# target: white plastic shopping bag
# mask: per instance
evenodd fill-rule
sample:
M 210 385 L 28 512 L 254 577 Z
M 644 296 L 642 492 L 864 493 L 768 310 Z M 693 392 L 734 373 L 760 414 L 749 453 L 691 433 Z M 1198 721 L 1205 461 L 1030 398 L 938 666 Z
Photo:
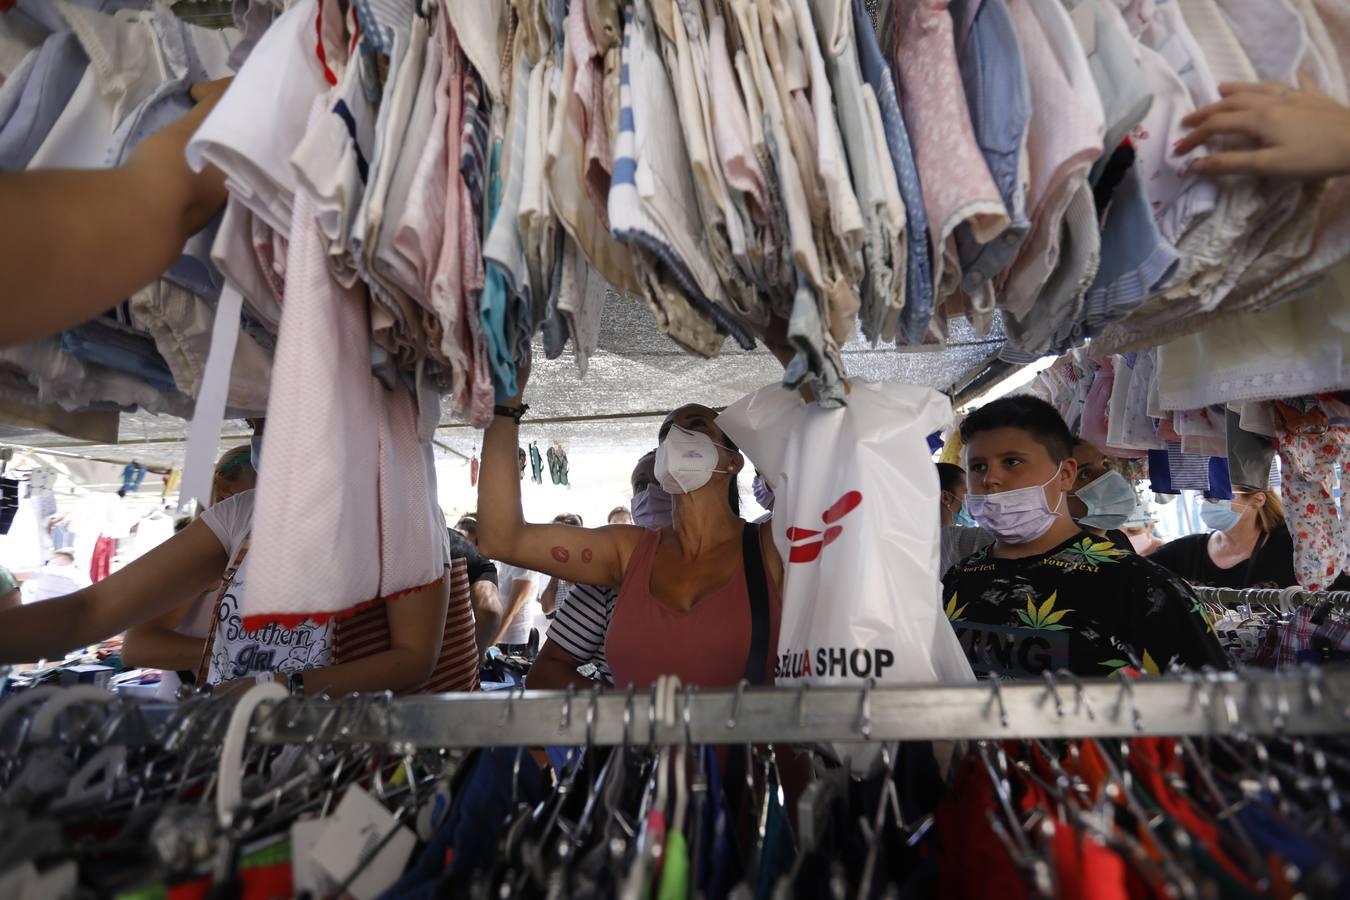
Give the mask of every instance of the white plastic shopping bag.
M 775 677 L 779 685 L 861 684 L 874 677 L 879 685 L 973 681 L 972 671 L 940 602 L 939 482 L 925 437 L 948 426 L 952 416 L 949 399 L 929 388 L 907 384 L 854 382 L 845 409 L 824 409 L 775 384 L 739 400 L 718 417 L 718 424 L 743 449 L 775 492 L 772 531 L 785 568 L 783 609 Z

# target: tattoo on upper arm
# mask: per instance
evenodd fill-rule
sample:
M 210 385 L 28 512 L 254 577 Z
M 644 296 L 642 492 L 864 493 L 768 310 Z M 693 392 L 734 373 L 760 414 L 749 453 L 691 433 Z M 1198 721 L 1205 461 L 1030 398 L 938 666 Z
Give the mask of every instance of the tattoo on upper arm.
M 564 546 L 554 546 L 551 550 L 552 557 L 559 563 L 567 563 L 570 559 L 570 553 Z
M 583 548 L 581 555 L 582 562 L 588 564 L 592 562 L 593 558 L 593 554 L 591 548 Z

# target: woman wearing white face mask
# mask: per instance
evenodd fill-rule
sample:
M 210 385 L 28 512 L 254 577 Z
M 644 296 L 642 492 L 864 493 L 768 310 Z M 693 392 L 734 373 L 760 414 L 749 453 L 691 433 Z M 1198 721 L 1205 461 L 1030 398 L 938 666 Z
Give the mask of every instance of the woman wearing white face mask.
M 685 406 L 665 419 L 652 473 L 661 491 L 674 501 L 669 526 L 659 528 L 619 525 L 591 528 L 528 524 L 522 519 L 517 464 L 519 402 L 502 407 L 485 435 L 478 507 L 480 548 L 490 556 L 566 580 L 618 590 L 604 652 L 615 684 L 646 687 L 662 674 L 676 674 L 685 682 L 707 687 L 734 687 L 743 677 L 760 684 L 771 680 L 781 608 L 782 564 L 767 525 L 750 525 L 740 519 L 736 478 L 746 462 L 737 448 L 715 423 L 715 412 L 703 406 Z M 633 515 L 639 523 L 650 506 L 665 503 L 652 485 L 639 491 L 635 473 Z M 544 667 L 531 675 L 531 687 L 570 677 L 566 658 L 554 667 L 541 655 Z
M 1277 494 L 1253 486 L 1234 484 L 1232 500 L 1207 500 L 1201 504 L 1201 519 L 1210 532 L 1183 537 L 1168 543 L 1151 554 L 1149 558 L 1195 585 L 1231 588 L 1281 588 L 1297 585 L 1293 564 L 1293 542 L 1285 520 L 1282 502 Z

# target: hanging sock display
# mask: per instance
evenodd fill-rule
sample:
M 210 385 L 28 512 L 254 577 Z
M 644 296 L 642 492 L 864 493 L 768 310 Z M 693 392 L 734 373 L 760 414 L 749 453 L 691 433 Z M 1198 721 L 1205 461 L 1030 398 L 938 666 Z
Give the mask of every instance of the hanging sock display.
M 111 573 L 111 565 L 116 547 L 116 540 L 101 534 L 97 539 L 92 552 L 90 568 L 90 578 L 92 582 L 96 583 L 108 577 Z
M 146 469 L 138 463 L 133 462 L 125 467 L 122 474 L 122 485 L 118 492 L 119 496 L 125 496 L 129 493 L 138 492 L 146 474 Z
M 539 450 L 535 442 L 531 442 L 529 446 L 529 455 L 531 470 L 531 478 L 534 483 L 539 484 L 543 483 L 542 473 L 543 467 L 543 460 Z M 550 468 L 552 468 L 551 459 L 550 461 Z
M 554 485 L 570 486 L 568 479 L 568 461 L 566 453 L 560 446 L 556 444 L 547 449 L 548 465 L 551 479 Z

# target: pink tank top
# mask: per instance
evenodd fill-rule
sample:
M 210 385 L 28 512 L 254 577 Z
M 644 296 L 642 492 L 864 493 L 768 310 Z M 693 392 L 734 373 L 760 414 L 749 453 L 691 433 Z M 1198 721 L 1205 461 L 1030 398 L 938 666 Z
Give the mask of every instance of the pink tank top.
M 744 561 L 725 584 L 703 597 L 687 613 L 672 609 L 652 595 L 650 583 L 661 532 L 648 530 L 630 558 L 607 635 L 605 652 L 616 685 L 647 688 L 661 675 L 677 675 L 685 685 L 694 684 L 704 688 L 733 688 L 744 677 L 751 638 L 752 621 Z M 766 573 L 769 604 L 769 656 L 765 670 L 771 683 L 777 651 L 782 605 L 779 589 Z

